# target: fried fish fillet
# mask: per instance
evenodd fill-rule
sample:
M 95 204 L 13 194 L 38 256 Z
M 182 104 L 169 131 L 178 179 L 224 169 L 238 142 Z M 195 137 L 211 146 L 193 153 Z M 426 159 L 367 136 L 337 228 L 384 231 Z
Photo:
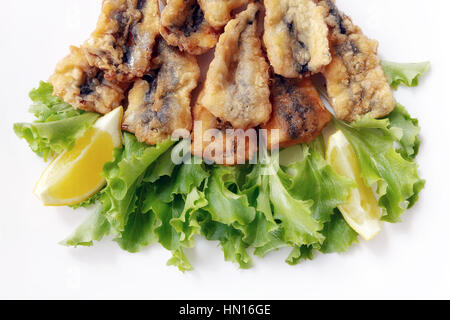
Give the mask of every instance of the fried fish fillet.
M 361 115 L 369 114 L 375 118 L 382 117 L 390 113 L 395 108 L 395 101 L 383 70 L 377 53 L 378 43 L 365 36 L 359 27 L 355 26 L 350 18 L 338 10 L 333 0 L 316 0 L 328 13 L 327 22 L 330 28 L 330 38 L 332 57 L 332 61 L 325 69 L 324 74 L 327 84 L 327 89 L 330 102 L 338 118 L 347 121 L 352 121 Z
M 86 53 L 89 63 L 97 67 L 105 72 L 105 76 L 108 80 L 127 81 L 142 77 L 149 70 L 152 52 L 156 37 L 159 35 L 159 28 L 160 22 L 158 0 L 103 0 L 102 11 L 96 29 L 85 43 L 83 47 Z
M 200 69 L 195 57 L 181 52 L 176 48 L 170 46 L 162 40 L 158 43 L 158 56 L 152 61 L 158 68 L 150 72 L 140 80 L 136 81 L 128 96 L 128 107 L 124 116 L 123 129 L 135 134 L 138 140 L 153 145 L 167 139 L 177 129 L 191 130 L 192 126 L 191 105 L 191 93 L 197 87 L 200 74 Z
M 320 72 L 322 68 L 330 63 L 331 57 L 329 47 L 327 22 L 325 22 L 326 12 L 323 7 L 315 4 L 313 0 L 264 0 L 266 10 L 264 40 L 268 56 L 275 73 L 287 78 L 298 78 L 303 76 Z
M 217 118 L 206 109 L 199 104 L 196 104 L 193 109 L 194 129 L 192 133 L 192 142 L 191 151 L 193 155 L 206 160 L 212 163 L 227 165 L 243 164 L 254 157 L 258 149 L 258 138 L 255 130 L 249 130 L 245 132 L 242 130 L 234 130 L 230 123 L 224 122 Z
M 272 108 L 270 101 L 269 76 L 269 66 L 264 57 L 261 44 L 257 30 L 257 14 L 261 7 L 255 3 L 251 3 L 246 10 L 238 14 L 236 19 L 230 21 L 225 28 L 225 32 L 221 36 L 215 52 L 215 56 L 209 67 L 204 87 L 199 97 L 198 103 L 205 108 L 217 118 L 219 118 L 224 122 L 228 122 L 236 129 L 245 129 L 258 126 L 265 123 L 269 120 Z
M 109 81 L 104 77 L 104 72 L 95 67 L 90 66 L 82 49 L 75 47 L 70 47 L 71 54 L 58 63 L 54 74 L 51 76 L 50 81 L 54 88 L 54 94 L 77 109 L 105 114 L 115 108 L 120 106 L 125 98 L 125 91 L 128 85 Z
M 248 3 L 248 0 L 198 0 L 200 6 L 205 14 L 205 18 L 212 27 L 218 29 L 226 25 L 231 19 L 231 12 L 236 9 Z
M 262 128 L 267 129 L 268 137 L 268 148 L 271 149 L 276 146 L 283 148 L 302 143 L 307 143 L 315 139 L 322 131 L 325 126 L 331 121 L 332 117 L 331 113 L 325 107 L 319 95 L 310 78 L 296 79 L 289 79 L 279 76 L 275 76 L 271 85 L 273 109 L 271 120 Z M 273 134 L 273 129 L 279 129 L 278 134 Z
M 168 0 L 166 6 L 161 14 L 161 25 L 160 30 L 161 34 L 170 45 L 179 47 L 181 51 L 186 51 L 191 54 L 198 55 L 202 54 L 214 47 L 218 41 L 219 34 L 207 21 L 204 16 L 202 9 L 196 0 Z

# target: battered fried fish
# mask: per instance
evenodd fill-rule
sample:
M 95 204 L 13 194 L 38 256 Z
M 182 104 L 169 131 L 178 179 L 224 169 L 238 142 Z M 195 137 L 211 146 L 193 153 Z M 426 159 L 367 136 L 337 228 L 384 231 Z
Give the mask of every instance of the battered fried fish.
M 205 18 L 211 26 L 217 29 L 221 28 L 227 24 L 231 19 L 231 12 L 236 9 L 248 3 L 248 0 L 198 0 L 200 6 L 205 14 Z
M 162 40 L 158 43 L 158 56 L 152 61 L 158 68 L 150 72 L 140 80 L 136 81 L 128 96 L 129 104 L 124 116 L 123 129 L 135 134 L 139 141 L 154 145 L 168 138 L 177 129 L 185 129 L 190 131 L 192 127 L 192 120 L 190 103 L 192 91 L 196 88 L 200 75 L 200 69 L 194 56 L 181 52 L 176 48 L 170 46 Z
M 274 77 L 271 88 L 272 94 L 273 111 L 271 119 L 262 129 L 267 129 L 268 135 L 268 148 L 271 149 L 277 145 L 283 148 L 302 143 L 307 143 L 315 139 L 321 132 L 326 125 L 331 121 L 332 117 L 331 113 L 327 110 L 322 101 L 310 78 L 298 79 L 289 79 L 279 76 Z M 279 129 L 278 135 L 270 133 L 272 129 Z
M 70 47 L 71 54 L 58 63 L 54 74 L 51 76 L 50 81 L 54 88 L 54 95 L 58 96 L 67 103 L 71 104 L 75 108 L 105 114 L 115 108 L 120 106 L 125 98 L 125 91 L 128 85 L 124 84 L 120 84 L 113 81 L 108 81 L 104 76 L 104 72 L 95 67 L 90 66 L 83 51 L 77 47 Z
M 253 158 L 258 149 L 258 138 L 254 129 L 247 132 L 243 130 L 234 130 L 230 123 L 224 122 L 217 118 L 206 109 L 197 103 L 193 109 L 194 127 L 192 135 L 192 142 L 191 151 L 193 155 L 211 162 L 212 163 L 228 165 L 243 164 L 247 161 Z
M 322 68 L 330 63 L 331 59 L 328 38 L 328 29 L 325 21 L 326 13 L 323 7 L 316 5 L 313 0 L 263 0 L 266 8 L 264 42 L 267 49 L 268 56 L 275 73 L 283 76 L 287 78 L 298 78 L 303 76 L 320 72 Z
M 161 17 L 161 26 L 160 30 L 161 34 L 170 45 L 179 47 L 181 51 L 186 51 L 191 54 L 198 55 L 202 54 L 215 46 L 219 37 L 219 33 L 205 20 L 204 13 L 196 0 L 168 0 L 166 6 L 162 12 Z
M 261 8 L 259 4 L 251 3 L 246 10 L 237 15 L 236 19 L 230 21 L 225 28 L 225 32 L 221 36 L 215 52 L 215 56 L 209 68 L 204 86 L 199 98 L 199 104 L 224 122 L 229 122 L 235 129 L 245 129 L 258 126 L 265 123 L 269 120 L 272 108 L 270 101 L 269 76 L 269 66 L 264 57 L 257 31 L 257 13 Z
M 96 28 L 91 37 L 83 46 L 85 50 L 89 63 L 97 67 L 105 72 L 105 76 L 108 80 L 127 81 L 142 77 L 149 70 L 152 52 L 156 37 L 159 35 L 159 26 L 160 22 L 158 0 L 103 0 L 102 12 Z
M 332 57 L 332 62 L 325 69 L 324 74 L 327 84 L 327 89 L 330 102 L 334 109 L 337 117 L 342 120 L 351 121 L 355 120 L 357 116 L 368 114 L 376 118 L 389 114 L 396 107 L 392 92 L 388 83 L 377 54 L 378 46 L 377 42 L 366 37 L 359 27 L 355 26 L 350 18 L 338 10 L 333 0 L 316 0 L 328 13 L 327 22 L 330 28 L 330 38 Z

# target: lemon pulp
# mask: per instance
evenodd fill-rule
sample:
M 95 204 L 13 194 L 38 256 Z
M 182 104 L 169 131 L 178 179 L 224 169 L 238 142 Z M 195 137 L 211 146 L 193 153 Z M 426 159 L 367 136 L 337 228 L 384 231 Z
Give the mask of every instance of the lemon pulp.
M 119 107 L 97 120 L 93 127 L 87 130 L 84 135 L 76 140 L 73 148 L 60 154 L 46 169 L 37 183 L 33 193 L 47 206 L 54 206 L 73 205 L 82 202 L 100 190 L 105 185 L 106 180 L 102 175 L 104 164 L 113 160 L 114 154 L 114 148 L 118 148 L 122 146 L 122 138 L 120 125 L 123 113 L 123 108 Z
M 49 196 L 56 199 L 72 199 L 82 195 L 90 196 L 104 183 L 104 179 L 101 174 L 105 163 L 113 160 L 113 140 L 110 134 L 92 127 L 87 131 L 85 135 L 76 141 L 75 147 L 69 152 L 62 154 L 58 160 L 60 166 L 67 166 L 63 175 L 58 182 L 49 188 L 48 193 Z

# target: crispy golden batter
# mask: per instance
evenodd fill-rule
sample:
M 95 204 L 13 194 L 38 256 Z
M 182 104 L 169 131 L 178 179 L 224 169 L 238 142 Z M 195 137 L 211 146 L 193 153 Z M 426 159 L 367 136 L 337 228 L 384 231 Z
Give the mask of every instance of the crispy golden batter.
M 236 19 L 230 21 L 227 25 L 224 32 L 221 36 L 215 52 L 215 56 L 209 68 L 204 86 L 199 98 L 199 104 L 224 122 L 228 122 L 236 129 L 246 129 L 265 123 L 269 120 L 271 112 L 268 65 L 263 54 L 260 40 L 257 33 L 257 13 L 260 9 L 260 5 L 251 2 L 246 10 L 237 15 Z
M 357 116 L 368 114 L 376 118 L 389 114 L 396 107 L 393 95 L 382 68 L 377 54 L 378 46 L 377 42 L 366 37 L 359 27 L 355 26 L 350 18 L 339 11 L 332 0 L 319 0 L 320 5 L 326 9 L 329 15 L 327 21 L 330 27 L 330 38 L 332 57 L 332 63 L 325 68 L 324 75 L 327 81 L 327 89 L 330 102 L 334 109 L 337 117 L 342 120 L 351 121 L 355 120 Z
M 253 158 L 258 149 L 256 131 L 252 130 L 245 132 L 242 130 L 233 130 L 231 124 L 224 122 L 217 118 L 206 109 L 197 103 L 193 108 L 194 130 L 192 134 L 192 141 L 191 152 L 196 156 L 218 164 L 230 165 L 241 164 Z M 216 140 L 216 136 L 222 137 L 222 140 Z M 232 130 L 233 134 L 227 133 L 227 130 Z
M 328 29 L 325 21 L 326 13 L 323 7 L 316 5 L 313 0 L 264 0 L 266 9 L 264 42 L 267 49 L 268 56 L 275 73 L 288 78 L 298 78 L 306 75 L 320 72 L 322 68 L 330 63 L 331 59 L 328 38 Z
M 50 81 L 54 88 L 54 94 L 73 106 L 75 108 L 104 114 L 121 105 L 125 97 L 126 84 L 120 84 L 104 79 L 104 72 L 95 67 L 91 67 L 86 59 L 84 52 L 80 48 L 74 47 L 70 47 L 71 54 L 58 63 L 54 74 L 51 76 Z
M 322 131 L 325 126 L 331 121 L 332 117 L 331 113 L 325 107 L 319 95 L 310 78 L 298 79 L 289 79 L 277 76 L 273 79 L 271 89 L 272 93 L 273 111 L 271 119 L 263 128 L 268 130 L 268 149 L 278 145 L 283 148 L 302 143 L 306 143 L 315 139 Z M 278 135 L 275 134 L 271 135 L 272 129 L 279 129 Z
M 158 68 L 144 76 L 142 80 L 136 81 L 128 97 L 129 104 L 124 116 L 123 129 L 135 134 L 139 141 L 154 145 L 168 138 L 177 129 L 185 129 L 190 131 L 192 126 L 192 120 L 190 103 L 192 91 L 196 88 L 200 75 L 200 69 L 194 56 L 181 52 L 176 48 L 169 46 L 162 39 L 158 45 L 158 56 L 152 61 Z
M 166 6 L 162 12 L 161 17 L 161 26 L 160 30 L 161 34 L 170 45 L 179 47 L 181 51 L 186 51 L 191 54 L 198 55 L 205 53 L 216 45 L 219 35 L 217 31 L 205 20 L 204 13 L 196 0 L 168 0 Z
M 218 29 L 226 25 L 231 19 L 231 12 L 236 9 L 248 3 L 248 0 L 198 0 L 200 6 L 205 14 L 205 18 L 212 27 Z
M 142 77 L 149 69 L 152 52 L 155 40 L 159 33 L 159 13 L 158 0 L 103 0 L 102 12 L 96 28 L 91 37 L 83 46 L 85 50 L 89 63 L 96 66 L 100 69 L 105 71 L 105 77 L 110 80 L 125 81 L 132 81 L 133 79 Z

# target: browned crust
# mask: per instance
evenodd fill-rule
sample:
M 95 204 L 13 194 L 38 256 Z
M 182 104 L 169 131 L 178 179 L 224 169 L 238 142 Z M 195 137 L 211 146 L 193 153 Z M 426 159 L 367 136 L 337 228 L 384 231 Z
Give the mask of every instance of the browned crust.
M 190 132 L 192 128 L 191 101 L 192 91 L 197 87 L 200 74 L 200 69 L 194 56 L 181 52 L 176 48 L 168 45 L 162 38 L 158 45 L 158 55 L 153 61 L 155 69 L 140 80 L 136 81 L 128 96 L 128 107 L 125 113 L 122 128 L 135 134 L 138 140 L 153 145 L 167 139 L 177 130 L 182 129 Z
M 256 135 L 241 139 L 236 136 L 226 136 L 227 129 L 233 129 L 231 125 L 223 122 L 212 114 L 205 108 L 199 104 L 196 104 L 193 109 L 194 129 L 191 136 L 192 140 L 191 153 L 196 156 L 207 160 L 225 165 L 230 165 L 241 164 L 253 158 L 258 150 L 257 143 L 257 139 Z M 213 148 L 214 139 L 206 132 L 211 129 L 215 129 L 224 136 L 222 147 L 217 143 L 216 153 L 209 152 L 209 148 Z M 239 132 L 246 134 L 243 130 Z
M 129 84 L 119 83 L 105 79 L 103 71 L 89 64 L 82 49 L 75 47 L 70 48 L 71 53 L 58 63 L 54 73 L 50 78 L 50 82 L 53 86 L 54 90 L 53 94 L 72 106 L 77 109 L 105 114 L 117 107 L 121 106 L 125 98 L 125 94 Z
M 328 11 L 328 16 L 326 20 L 330 30 L 329 36 L 332 61 L 325 69 L 323 73 L 326 79 L 329 100 L 336 114 L 337 118 L 348 121 L 353 121 L 359 116 L 368 114 L 375 118 L 383 117 L 391 112 L 395 106 L 395 101 L 378 56 L 378 42 L 365 36 L 359 27 L 353 24 L 350 18 L 338 10 L 333 0 L 315 0 Z
M 285 148 L 297 144 L 310 142 L 319 136 L 325 126 L 331 121 L 332 117 L 331 113 L 325 107 L 319 95 L 310 78 L 305 78 L 301 80 L 295 79 L 289 79 L 277 76 L 273 79 L 271 88 L 272 94 L 273 111 L 271 120 L 261 128 L 268 130 L 268 148 L 271 149 L 277 145 L 281 148 Z M 275 129 L 279 129 L 279 136 L 270 132 Z
M 96 29 L 88 40 L 84 43 L 83 48 L 90 65 L 95 66 L 105 72 L 105 77 L 109 80 L 113 80 L 121 82 L 128 82 L 141 77 L 149 70 L 152 53 L 156 38 L 159 34 L 159 29 L 160 21 L 158 0 L 103 0 L 102 11 Z
M 161 19 L 160 33 L 169 44 L 189 53 L 195 55 L 200 55 L 213 48 L 217 43 L 219 36 L 219 31 L 215 29 L 208 23 L 200 6 L 196 0 L 168 0 L 166 6 L 162 12 Z

